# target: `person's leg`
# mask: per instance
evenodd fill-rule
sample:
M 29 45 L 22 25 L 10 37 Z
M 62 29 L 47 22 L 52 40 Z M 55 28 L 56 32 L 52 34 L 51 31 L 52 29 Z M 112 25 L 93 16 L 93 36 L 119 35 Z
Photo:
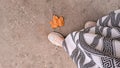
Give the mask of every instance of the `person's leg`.
M 100 67 L 101 68 L 115 68 L 113 64 L 118 65 L 119 61 L 115 56 L 120 57 L 119 54 L 119 48 L 120 48 L 118 44 L 120 44 L 120 42 L 116 40 L 111 39 L 110 37 L 115 36 L 113 37 L 118 37 L 116 33 L 120 34 L 119 33 L 119 29 L 114 32 L 115 30 L 113 29 L 109 30 L 109 28 L 110 27 L 119 27 L 115 25 L 117 24 L 111 24 L 113 25 L 105 24 L 111 22 L 110 21 L 110 20 L 106 22 L 106 20 L 105 18 L 102 18 L 102 22 L 98 22 L 97 26 L 93 27 L 87 27 L 84 31 L 83 29 L 83 33 L 82 35 L 80 30 L 80 32 L 73 32 L 66 37 L 63 43 L 63 46 L 69 55 L 73 59 L 76 64 L 77 64 L 78 68 L 85 68 L 87 65 L 87 68 L 89 67 L 96 68 Z M 116 17 L 117 19 L 116 18 L 117 22 L 119 18 L 119 15 L 115 15 L 118 17 Z M 106 33 L 109 35 L 109 38 L 104 37 L 106 36 L 107 36 Z M 108 66 L 106 67 L 105 63 L 110 63 L 112 64 L 107 64 Z M 115 60 L 111 58 L 116 58 Z M 99 32 L 100 34 L 101 36 L 99 36 Z M 103 24 L 105 22 L 107 23 Z M 112 18 L 114 19 L 113 16 Z M 112 54 L 114 53 L 115 55 Z M 110 26 L 108 27 L 106 26 Z M 101 37 L 102 35 L 103 37 Z M 101 28 L 102 27 L 104 28 Z M 107 56 L 104 56 L 105 55 Z M 107 57 L 108 56 L 110 57 Z
M 64 40 L 64 38 L 60 33 L 56 32 L 52 32 L 48 34 L 48 40 L 53 44 L 57 46 L 63 47 L 62 46 L 62 44 Z M 89 21 L 87 22 L 86 23 L 84 27 L 85 28 L 87 28 L 92 27 L 96 25 L 96 22 Z

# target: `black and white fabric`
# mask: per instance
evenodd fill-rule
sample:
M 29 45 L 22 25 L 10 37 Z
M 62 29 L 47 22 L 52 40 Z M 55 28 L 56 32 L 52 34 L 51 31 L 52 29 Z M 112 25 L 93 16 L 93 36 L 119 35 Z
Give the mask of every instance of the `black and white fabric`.
M 78 68 L 120 68 L 120 10 L 117 10 L 110 13 L 110 14 L 101 18 L 97 21 L 97 25 L 96 26 L 87 28 L 80 31 L 76 31 L 69 34 L 66 38 L 63 43 L 63 46 L 65 50 L 77 65 Z

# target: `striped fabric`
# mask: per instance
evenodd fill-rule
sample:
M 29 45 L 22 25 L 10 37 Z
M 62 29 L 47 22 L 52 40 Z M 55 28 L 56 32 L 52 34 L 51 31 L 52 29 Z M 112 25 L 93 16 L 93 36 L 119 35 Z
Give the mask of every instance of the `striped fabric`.
M 77 65 L 78 68 L 120 68 L 120 10 L 117 10 L 110 13 L 110 14 L 101 18 L 97 21 L 97 26 L 92 27 L 84 29 L 80 31 L 76 31 L 69 34 L 66 38 L 63 43 L 63 46 L 65 50 Z

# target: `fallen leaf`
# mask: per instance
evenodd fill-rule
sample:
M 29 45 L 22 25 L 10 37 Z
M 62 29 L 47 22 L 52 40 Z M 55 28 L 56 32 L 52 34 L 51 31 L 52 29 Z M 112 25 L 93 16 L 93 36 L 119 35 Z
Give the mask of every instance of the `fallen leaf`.
M 55 29 L 56 28 L 63 26 L 64 26 L 64 20 L 62 16 L 58 18 L 58 17 L 54 15 L 52 21 L 50 21 L 51 28 Z

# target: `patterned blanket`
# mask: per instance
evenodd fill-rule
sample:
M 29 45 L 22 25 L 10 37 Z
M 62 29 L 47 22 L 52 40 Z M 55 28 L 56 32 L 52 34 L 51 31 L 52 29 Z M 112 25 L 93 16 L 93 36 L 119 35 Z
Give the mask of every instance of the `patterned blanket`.
M 65 50 L 77 65 L 78 68 L 120 68 L 120 10 L 115 10 L 117 11 L 114 11 L 110 13 L 108 13 L 110 14 L 101 18 L 97 21 L 97 25 L 93 27 L 88 27 L 90 28 L 83 29 L 80 31 L 75 31 L 69 34 L 66 38 L 63 43 L 63 46 Z

